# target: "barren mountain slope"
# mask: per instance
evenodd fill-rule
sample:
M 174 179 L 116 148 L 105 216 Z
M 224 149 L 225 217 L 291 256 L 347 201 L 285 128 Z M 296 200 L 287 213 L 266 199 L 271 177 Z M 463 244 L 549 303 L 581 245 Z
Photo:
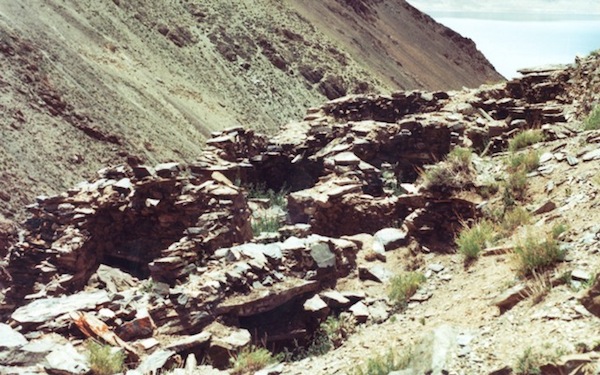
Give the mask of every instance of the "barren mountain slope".
M 369 12 L 369 23 L 355 3 L 313 2 L 316 11 L 328 4 L 336 11 L 347 15 L 344 39 L 311 18 L 303 18 L 289 3 L 264 0 L 160 1 L 90 1 L 36 0 L 28 3 L 8 1 L 0 2 L 0 201 L 0 210 L 10 216 L 17 215 L 18 208 L 40 193 L 50 194 L 70 187 L 104 165 L 120 163 L 127 159 L 153 163 L 164 161 L 191 161 L 198 155 L 202 142 L 211 131 L 235 125 L 268 130 L 301 116 L 305 109 L 324 100 L 349 93 L 420 87 L 439 89 L 479 83 L 499 76 L 490 67 L 480 70 L 481 55 L 471 64 L 455 65 L 454 58 L 436 58 L 432 69 L 440 72 L 440 77 L 420 70 L 403 69 L 385 55 L 393 45 L 372 52 L 370 60 L 356 51 L 350 40 L 355 39 L 365 46 L 369 37 L 389 34 L 394 38 L 403 37 L 402 45 L 410 45 L 412 55 L 418 56 L 417 50 L 436 50 L 442 43 L 457 51 L 455 35 L 423 17 L 424 30 L 415 27 L 416 13 L 401 2 L 390 3 L 396 13 L 389 16 L 414 18 L 408 29 L 387 30 L 390 20 L 381 3 L 377 12 Z M 361 23 L 360 34 L 352 36 L 355 21 Z M 306 2 L 300 10 L 310 9 Z
M 477 49 L 473 41 L 465 38 L 440 24 L 402 0 L 389 1 L 377 0 L 343 0 L 319 2 L 308 0 L 287 0 L 287 2 L 325 34 L 345 46 L 345 50 L 355 59 L 363 62 L 376 77 L 394 87 L 410 88 L 421 87 L 435 89 L 442 87 L 457 88 L 464 86 L 474 87 L 484 82 L 498 81 L 501 77 Z

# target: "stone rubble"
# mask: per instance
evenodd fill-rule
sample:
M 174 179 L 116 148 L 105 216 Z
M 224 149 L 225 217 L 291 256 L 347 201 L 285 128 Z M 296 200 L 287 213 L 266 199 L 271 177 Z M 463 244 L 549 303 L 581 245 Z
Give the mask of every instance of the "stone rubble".
M 60 195 L 40 197 L 29 207 L 30 215 L 19 238 L 15 225 L 0 221 L 0 256 L 7 255 L 0 265 L 1 316 L 7 324 L 0 323 L 0 372 L 24 372 L 46 360 L 46 373 L 80 374 L 90 370 L 78 344 L 87 337 L 106 342 L 127 352 L 133 374 L 152 373 L 184 361 L 191 371 L 207 358 L 217 369 L 227 368 L 231 355 L 256 342 L 273 347 L 307 339 L 330 314 L 348 311 L 359 325 L 386 322 L 394 308 L 385 300 L 370 300 L 363 291 L 336 291 L 336 282 L 345 277 L 386 285 L 394 273 L 385 266 L 386 252 L 408 248 L 444 252 L 452 249 L 455 234 L 464 222 L 481 216 L 482 200 L 472 188 L 468 197 L 453 190 L 430 189 L 416 184 L 420 170 L 443 159 L 456 146 L 469 146 L 487 155 L 504 151 L 510 138 L 523 129 L 541 128 L 548 139 L 565 139 L 575 133 L 566 123 L 583 110 L 570 89 L 582 80 L 580 67 L 523 70 L 524 77 L 501 84 L 465 92 L 399 92 L 388 95 L 356 95 L 333 100 L 309 112 L 302 122 L 289 124 L 272 138 L 238 126 L 214 133 L 198 160 L 187 165 L 173 163 L 108 167 L 98 172 L 98 180 L 82 183 Z M 286 227 L 268 235 L 254 236 L 252 228 L 254 204 L 250 204 L 246 187 L 261 185 L 273 190 L 288 189 Z M 574 155 L 568 147 L 541 156 L 543 166 L 562 161 L 572 166 L 600 159 L 597 136 L 583 155 Z M 503 312 L 522 300 L 527 287 L 519 284 L 497 298 L 495 303 Z M 444 353 L 455 347 L 455 334 L 441 333 L 434 340 Z M 597 285 L 581 301 L 586 308 L 598 316 Z M 555 212 L 560 203 L 548 200 L 532 211 L 539 215 Z M 428 369 L 440 374 L 445 365 L 444 355 L 426 361 Z M 433 287 L 419 291 L 409 303 L 425 302 L 436 291 Z M 429 276 L 447 277 L 444 264 L 429 264 Z M 375 263 L 362 263 L 368 250 L 377 254 Z M 391 186 L 381 175 L 389 169 L 393 175 Z M 470 354 L 469 344 L 459 344 L 464 357 Z M 280 373 L 282 368 L 275 367 L 263 373 Z M 582 273 L 572 277 L 587 281 Z M 277 318 L 287 313 L 287 321 Z

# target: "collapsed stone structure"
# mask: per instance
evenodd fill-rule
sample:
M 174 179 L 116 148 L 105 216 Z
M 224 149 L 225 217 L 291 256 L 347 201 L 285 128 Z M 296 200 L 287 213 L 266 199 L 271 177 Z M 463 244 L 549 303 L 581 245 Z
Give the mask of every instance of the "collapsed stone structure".
M 403 92 L 385 96 L 353 96 L 334 100 L 309 111 L 303 122 L 288 124 L 271 138 L 240 127 L 214 133 L 200 159 L 188 165 L 168 163 L 153 167 L 138 165 L 112 167 L 99 171 L 99 180 L 80 184 L 62 195 L 37 198 L 19 241 L 12 235 L 4 279 L 8 286 L 2 310 L 7 320 L 21 327 L 21 332 L 68 332 L 72 320 L 83 326 L 93 321 L 88 315 L 68 316 L 71 310 L 91 310 L 124 340 L 131 341 L 158 334 L 178 335 L 169 346 L 160 344 L 163 362 L 142 361 L 141 368 L 157 370 L 177 353 L 209 356 L 216 363 L 226 366 L 225 353 L 252 341 L 266 340 L 267 345 L 284 345 L 292 340 L 306 339 L 330 310 L 343 311 L 360 302 L 364 294 L 329 291 L 337 279 L 357 273 L 357 255 L 368 245 L 357 234 L 373 235 L 382 252 L 410 243 L 440 251 L 450 250 L 459 223 L 478 216 L 480 199 L 466 198 L 454 191 L 428 190 L 415 184 L 420 170 L 443 159 L 454 146 L 470 146 L 486 154 L 501 151 L 510 137 L 525 128 L 542 128 L 548 137 L 562 137 L 572 131 L 564 122 L 574 117 L 579 109 L 569 94 L 575 68 L 554 68 L 524 71 L 524 77 L 504 84 L 452 93 Z M 274 190 L 289 189 L 287 226 L 274 235 L 254 238 L 251 227 L 251 211 L 244 186 L 261 185 Z M 400 191 L 392 193 L 382 177 L 384 170 L 391 172 Z M 120 346 L 140 359 L 150 349 L 139 343 L 138 347 Z M 0 355 L 8 366 L 26 366 L 28 362 L 10 361 Z M 80 292 L 85 288 L 101 287 L 111 292 Z M 358 320 L 369 317 L 367 306 L 365 312 L 353 314 Z M 214 328 L 216 320 L 227 323 L 231 328 Z M 285 310 L 287 319 L 275 319 Z M 153 283 L 138 282 L 151 276 Z M 364 277 L 379 279 L 375 273 Z M 136 277 L 120 274 L 118 269 Z

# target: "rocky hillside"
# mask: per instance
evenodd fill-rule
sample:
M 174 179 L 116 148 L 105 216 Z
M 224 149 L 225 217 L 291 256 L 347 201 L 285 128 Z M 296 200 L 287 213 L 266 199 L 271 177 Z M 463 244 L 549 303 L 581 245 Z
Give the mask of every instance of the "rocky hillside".
M 523 78 L 495 85 L 457 91 L 397 91 L 389 95 L 357 95 L 339 98 L 309 110 L 302 121 L 288 124 L 273 137 L 238 126 L 215 133 L 195 162 L 151 165 L 132 162 L 99 170 L 96 179 L 79 184 L 60 194 L 37 198 L 20 233 L 11 222 L 2 222 L 0 277 L 1 312 L 0 373 L 112 373 L 128 369 L 128 374 L 389 374 L 443 374 L 597 374 L 599 369 L 600 289 L 600 228 L 598 224 L 600 184 L 600 55 L 596 54 L 569 66 L 525 70 Z M 101 370 L 96 357 L 112 358 L 117 366 Z M 582 121 L 595 104 L 592 120 Z
M 189 162 L 198 157 L 204 141 L 213 131 L 239 125 L 270 132 L 287 122 L 300 117 L 308 107 L 350 93 L 382 92 L 397 89 L 445 89 L 471 86 L 502 79 L 470 41 L 437 24 L 402 1 L 330 1 L 311 2 L 258 0 L 246 1 L 77 1 L 37 0 L 27 4 L 7 0 L 0 4 L 0 181 L 0 212 L 9 216 L 20 215 L 19 207 L 31 203 L 36 195 L 56 193 L 90 177 L 91 172 L 103 166 L 131 161 L 155 163 L 163 161 Z

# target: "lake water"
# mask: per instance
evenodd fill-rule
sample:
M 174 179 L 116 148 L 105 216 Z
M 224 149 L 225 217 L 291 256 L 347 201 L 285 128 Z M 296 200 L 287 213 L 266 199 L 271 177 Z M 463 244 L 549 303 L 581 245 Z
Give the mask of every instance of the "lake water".
M 518 76 L 517 69 L 542 65 L 572 63 L 577 55 L 586 55 L 592 51 L 600 49 L 600 18 L 584 16 L 563 19 L 559 16 L 547 17 L 539 17 L 533 20 L 524 19 L 521 14 L 511 19 L 510 15 L 488 17 L 480 14 L 469 17 L 462 14 L 454 15 L 446 13 L 440 14 L 430 14 L 434 19 L 458 32 L 462 35 L 475 41 L 479 50 L 486 56 L 499 72 L 507 78 Z

